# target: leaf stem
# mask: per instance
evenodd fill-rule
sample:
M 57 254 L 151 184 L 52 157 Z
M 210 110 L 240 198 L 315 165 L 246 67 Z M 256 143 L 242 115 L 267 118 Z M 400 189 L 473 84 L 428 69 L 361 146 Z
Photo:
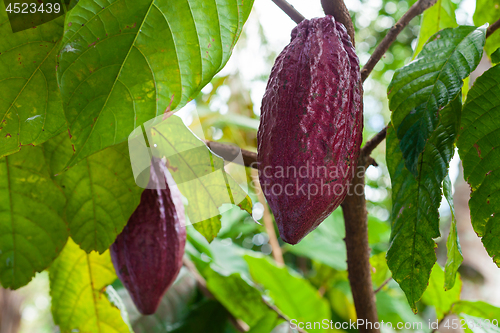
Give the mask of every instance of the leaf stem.
M 275 4 L 285 12 L 292 20 L 298 24 L 306 18 L 299 12 L 290 4 L 285 0 L 272 0 Z
M 499 27 L 500 29 L 500 19 L 498 20 L 488 27 L 486 34 L 486 38 L 487 38 L 493 34 Z
M 372 138 L 366 142 L 366 144 L 362 147 L 361 152 L 362 156 L 368 157 L 375 148 L 385 139 L 387 132 L 387 126 L 386 126 L 378 133 Z
M 384 286 L 385 287 L 392 279 L 392 277 L 389 278 L 380 285 L 374 292 L 376 294 L 382 290 Z

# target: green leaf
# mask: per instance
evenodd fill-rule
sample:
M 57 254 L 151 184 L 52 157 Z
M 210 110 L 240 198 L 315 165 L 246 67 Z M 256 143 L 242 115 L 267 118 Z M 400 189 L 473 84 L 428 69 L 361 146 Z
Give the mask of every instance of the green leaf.
M 221 228 L 221 215 L 218 215 L 202 221 L 201 221 L 197 223 L 193 224 L 193 227 L 209 241 L 207 242 L 211 242 L 214 240 L 218 233 Z
M 372 255 L 370 258 L 370 264 L 372 268 L 372 273 L 371 275 L 374 285 L 380 287 L 390 276 L 390 271 L 387 265 L 386 255 L 387 254 L 383 252 L 376 255 Z
M 0 280 L 3 287 L 15 289 L 27 284 L 35 274 L 47 268 L 63 248 L 68 236 L 67 226 L 61 218 L 66 201 L 63 191 L 52 181 L 49 169 L 44 157 L 43 147 L 24 147 L 20 152 L 0 159 Z
M 62 17 L 32 29 L 28 29 L 13 34 L 7 15 L 2 2 L 0 9 L 0 158 L 20 150 L 22 146 L 33 144 L 37 145 L 60 133 L 65 127 L 65 121 L 62 104 L 56 77 L 56 62 L 57 48 L 63 32 L 63 21 Z
M 452 28 L 457 27 L 455 12 L 458 6 L 450 0 L 438 0 L 435 4 L 424 12 L 420 26 L 420 30 L 418 38 L 418 43 L 414 54 L 414 58 L 421 51 L 424 45 L 432 35 L 441 30 L 447 28 Z
M 500 0 L 476 0 L 476 7 L 473 19 L 475 25 L 478 26 L 482 25 L 486 23 L 492 24 L 497 21 L 500 17 Z M 485 46 L 485 50 L 488 55 L 491 55 L 496 49 L 500 47 L 500 31 L 495 31 L 492 35 L 488 37 Z
M 164 327 L 163 333 L 196 333 L 200 332 L 207 333 L 238 333 L 231 330 L 227 330 L 228 326 L 232 327 L 228 322 L 228 315 L 223 306 L 218 301 L 204 299 L 195 305 L 191 310 L 188 317 L 182 322 L 178 323 L 173 330 L 168 330 L 168 327 Z M 144 333 L 150 333 L 150 331 L 144 331 Z
M 145 124 L 148 140 L 152 146 L 152 152 L 154 156 L 166 158 L 168 167 L 182 195 L 187 198 L 186 212 L 190 221 L 195 227 L 210 243 L 220 230 L 220 207 L 224 204 L 230 204 L 237 205 L 251 215 L 251 200 L 246 193 L 224 169 L 224 160 L 215 154 L 197 137 L 184 125 L 181 118 L 174 115 L 170 117 L 165 121 L 158 122 L 161 117 Z M 141 130 L 138 134 L 143 135 Z M 135 131 L 132 136 L 136 135 Z
M 343 239 L 345 237 L 344 222 L 340 210 L 336 210 L 322 223 L 313 231 L 305 237 L 302 241 L 295 245 L 287 245 L 283 248 L 288 252 L 301 256 L 316 260 L 337 270 L 346 270 L 347 266 L 346 261 L 347 259 L 345 243 Z
M 104 148 L 125 141 L 128 135 L 139 125 L 161 114 L 167 109 L 178 110 L 197 94 L 227 62 L 253 5 L 253 1 L 239 1 L 221 0 L 216 1 L 178 0 L 108 0 L 101 2 L 94 0 L 81 0 L 66 16 L 64 36 L 59 55 L 58 79 L 64 104 L 64 109 L 76 151 L 70 165 Z
M 484 45 L 486 26 L 478 28 L 467 26 L 461 26 L 454 29 L 444 29 L 431 37 L 415 60 L 404 67 L 396 71 L 388 90 L 390 108 L 392 112 L 392 122 L 400 142 L 400 147 L 408 170 L 416 177 L 418 173 L 418 160 L 428 141 L 438 126 L 442 109 L 452 102 L 460 92 L 465 78 L 477 67 L 482 55 L 482 49 Z
M 327 302 L 319 295 L 317 290 L 307 281 L 295 273 L 293 273 L 286 267 L 278 267 L 271 263 L 267 257 L 263 257 L 259 258 L 246 255 L 245 260 L 247 261 L 252 279 L 266 290 L 269 296 L 273 299 L 274 303 L 281 312 L 290 318 L 296 319 L 299 322 L 320 322 L 325 318 L 330 318 L 330 310 Z M 308 332 L 323 332 L 323 329 L 307 329 Z
M 415 178 L 406 167 L 393 126 L 388 129 L 387 140 L 387 163 L 392 183 L 392 229 L 390 249 L 387 254 L 388 266 L 393 274 L 393 278 L 398 282 L 405 293 L 412 309 L 416 312 L 416 303 L 420 298 L 426 288 L 430 274 L 436 260 L 434 249 L 436 245 L 433 239 L 440 236 L 439 225 L 439 214 L 438 209 L 441 202 L 441 185 L 448 172 L 448 166 L 454 152 L 454 143 L 458 128 L 461 110 L 461 96 L 460 91 L 453 101 L 441 110 L 439 122 L 434 132 L 427 143 L 424 153 L 420 157 L 417 177 Z
M 206 269 L 203 274 L 207 280 L 207 287 L 214 296 L 234 317 L 242 320 L 251 327 L 257 324 L 259 320 L 269 314 L 272 310 L 267 307 L 263 302 L 261 294 L 258 290 L 243 279 L 240 273 L 234 273 L 228 276 L 219 273 L 211 269 Z
M 123 320 L 119 309 L 112 305 L 105 295 L 105 288 L 117 278 L 108 251 L 101 255 L 95 252 L 88 254 L 79 248 L 70 238 L 66 246 L 60 255 L 54 262 L 50 269 L 50 282 L 52 302 L 52 312 L 54 320 L 62 332 L 131 332 Z
M 500 155 L 496 142 L 500 136 L 500 119 L 497 115 L 500 110 L 500 64 L 487 71 L 476 80 L 469 93 L 463 112 L 461 128 L 457 143 L 464 170 L 464 178 L 469 184 L 471 188 L 471 197 L 469 203 L 472 224 L 476 233 L 480 236 L 487 251 L 500 268 L 500 169 L 498 162 Z
M 54 178 L 63 189 L 67 199 L 67 204 L 65 208 L 65 218 L 68 223 L 73 240 L 86 252 L 95 251 L 102 253 L 107 250 L 126 224 L 129 218 L 140 202 L 140 197 L 143 189 L 136 185 L 130 162 L 127 142 L 108 148 L 88 157 L 73 167 Z M 65 132 L 44 144 L 45 151 L 52 166 L 54 173 L 60 171 L 71 157 L 73 152 L 68 134 Z
M 452 220 L 451 221 L 450 229 L 447 241 L 447 261 L 445 267 L 445 280 L 444 284 L 445 290 L 451 290 L 454 286 L 457 272 L 463 261 L 463 257 L 457 231 L 457 224 L 453 201 L 451 186 L 451 181 L 448 174 L 443 182 L 443 193 L 450 207 Z
M 458 283 L 450 290 L 446 291 L 443 287 L 445 280 L 445 273 L 441 267 L 436 263 L 432 270 L 429 282 L 429 286 L 422 296 L 422 301 L 428 305 L 435 307 L 436 311 L 437 319 L 442 320 L 447 313 L 451 310 L 452 306 L 460 300 L 460 296 L 462 284 L 460 278 Z
M 499 331 L 500 308 L 481 301 L 476 302 L 466 301 L 462 301 L 453 306 L 452 312 L 457 315 L 467 323 L 465 332 L 490 333 L 498 333 Z M 488 325 L 488 322 L 484 320 L 488 320 L 493 325 Z
M 495 64 L 500 62 L 500 48 L 499 48 L 491 54 L 491 59 L 492 63 L 494 63 Z

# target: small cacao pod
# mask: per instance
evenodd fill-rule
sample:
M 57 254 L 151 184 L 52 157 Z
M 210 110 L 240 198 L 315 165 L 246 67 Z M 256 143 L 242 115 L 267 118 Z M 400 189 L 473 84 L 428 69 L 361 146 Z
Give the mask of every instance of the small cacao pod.
M 338 207 L 348 193 L 350 183 L 355 173 L 362 139 L 363 116 L 362 111 L 362 89 L 359 62 L 345 27 L 331 16 L 302 21 L 292 32 L 291 40 L 275 61 L 261 105 L 261 120 L 258 132 L 258 157 L 260 182 L 279 229 L 281 238 L 287 243 L 296 244 L 306 235 L 317 227 L 332 211 Z
M 155 313 L 163 295 L 175 280 L 182 266 L 182 261 L 186 239 L 185 218 L 181 196 L 170 173 L 160 160 L 153 158 L 149 187 L 142 193 L 140 203 L 129 219 L 127 224 L 110 248 L 112 261 L 118 276 L 128 291 L 138 310 L 143 314 L 147 315 Z M 159 183 L 165 179 L 166 186 Z

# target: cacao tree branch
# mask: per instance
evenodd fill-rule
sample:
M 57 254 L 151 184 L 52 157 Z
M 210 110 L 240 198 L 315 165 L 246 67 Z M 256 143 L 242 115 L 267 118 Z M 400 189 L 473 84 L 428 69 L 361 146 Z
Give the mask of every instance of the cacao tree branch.
M 362 147 L 361 151 L 361 155 L 365 157 L 368 157 L 375 148 L 385 139 L 387 132 L 387 126 L 386 126 L 378 133 L 372 138 L 366 142 L 366 144 Z
M 373 53 L 367 62 L 362 69 L 361 72 L 362 81 L 365 81 L 375 66 L 396 39 L 400 32 L 408 25 L 411 20 L 422 13 L 427 9 L 434 5 L 438 0 L 418 0 L 401 18 L 389 31 L 384 38 L 378 45 Z
M 348 194 L 341 205 L 344 216 L 344 222 L 346 234 L 345 240 L 347 253 L 347 270 L 355 307 L 358 319 L 362 319 L 366 322 L 374 324 L 378 322 L 378 315 L 376 307 L 375 296 L 372 284 L 371 275 L 370 255 L 371 251 L 368 241 L 368 232 L 367 213 L 364 188 L 365 182 L 364 172 L 367 162 L 370 163 L 369 159 L 361 152 L 358 161 L 358 168 L 351 183 Z M 341 22 L 346 20 L 346 15 L 347 9 L 343 0 L 322 0 L 322 5 L 325 13 L 334 16 L 335 20 Z M 357 327 L 361 333 L 377 333 L 381 332 L 372 325 L 370 329 L 368 326 Z M 351 38 L 354 42 L 354 28 L 349 15 L 350 23 L 344 23 L 347 29 L 351 29 L 352 36 Z M 363 92 L 362 82 L 359 82 L 360 88 Z
M 499 27 L 500 29 L 500 19 L 498 20 L 488 27 L 486 35 L 487 38 L 493 34 Z
M 287 14 L 292 20 L 298 24 L 303 20 L 306 18 L 299 12 L 290 4 L 285 0 L 272 0 L 275 4 Z
M 392 279 L 392 277 L 389 278 L 382 283 L 374 292 L 376 294 L 382 290 L 384 286 L 386 286 Z
M 355 45 L 355 32 L 353 23 L 351 17 L 347 8 L 343 0 L 320 0 L 325 14 L 328 15 L 332 15 L 335 19 L 337 21 L 341 23 L 345 26 L 348 33 L 351 39 L 353 46 Z
M 353 297 L 355 307 L 358 319 L 362 319 L 366 322 L 374 323 L 378 322 L 378 316 L 376 307 L 375 296 L 372 284 L 371 275 L 370 255 L 371 251 L 368 241 L 368 229 L 366 204 L 364 191 L 365 183 L 365 178 L 364 173 L 366 161 L 363 155 L 358 160 L 358 168 L 352 181 L 350 186 L 349 193 L 341 205 L 343 211 L 346 236 L 345 239 L 347 254 L 348 275 Z M 358 327 L 360 333 L 378 333 L 381 331 L 373 326 L 370 328 L 366 326 Z
M 235 146 L 218 142 L 209 141 L 205 141 L 205 144 L 212 150 L 219 155 L 221 155 L 224 159 L 232 161 L 238 154 L 240 150 L 243 157 L 243 165 L 249 167 L 257 169 L 257 153 L 242 149 Z M 227 158 L 227 156 L 233 156 L 232 157 Z M 237 163 L 239 161 L 234 161 Z

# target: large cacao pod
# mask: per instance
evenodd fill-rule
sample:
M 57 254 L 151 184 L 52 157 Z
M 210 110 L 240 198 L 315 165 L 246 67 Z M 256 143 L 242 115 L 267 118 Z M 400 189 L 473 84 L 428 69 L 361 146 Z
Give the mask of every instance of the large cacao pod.
M 170 173 L 160 160 L 154 158 L 151 167 L 150 183 L 141 196 L 140 204 L 131 216 L 125 228 L 112 245 L 110 249 L 112 261 L 118 276 L 128 291 L 138 310 L 143 314 L 147 315 L 155 313 L 163 295 L 175 280 L 181 268 L 186 238 L 185 217 L 181 196 Z M 160 185 L 165 178 L 166 184 Z
M 281 237 L 286 243 L 295 244 L 317 227 L 343 201 L 349 190 L 349 184 L 355 174 L 362 138 L 363 117 L 362 112 L 362 89 L 359 62 L 345 27 L 331 16 L 302 21 L 292 32 L 290 43 L 277 58 L 271 73 L 261 107 L 261 121 L 258 132 L 258 147 L 259 179 L 278 226 Z

